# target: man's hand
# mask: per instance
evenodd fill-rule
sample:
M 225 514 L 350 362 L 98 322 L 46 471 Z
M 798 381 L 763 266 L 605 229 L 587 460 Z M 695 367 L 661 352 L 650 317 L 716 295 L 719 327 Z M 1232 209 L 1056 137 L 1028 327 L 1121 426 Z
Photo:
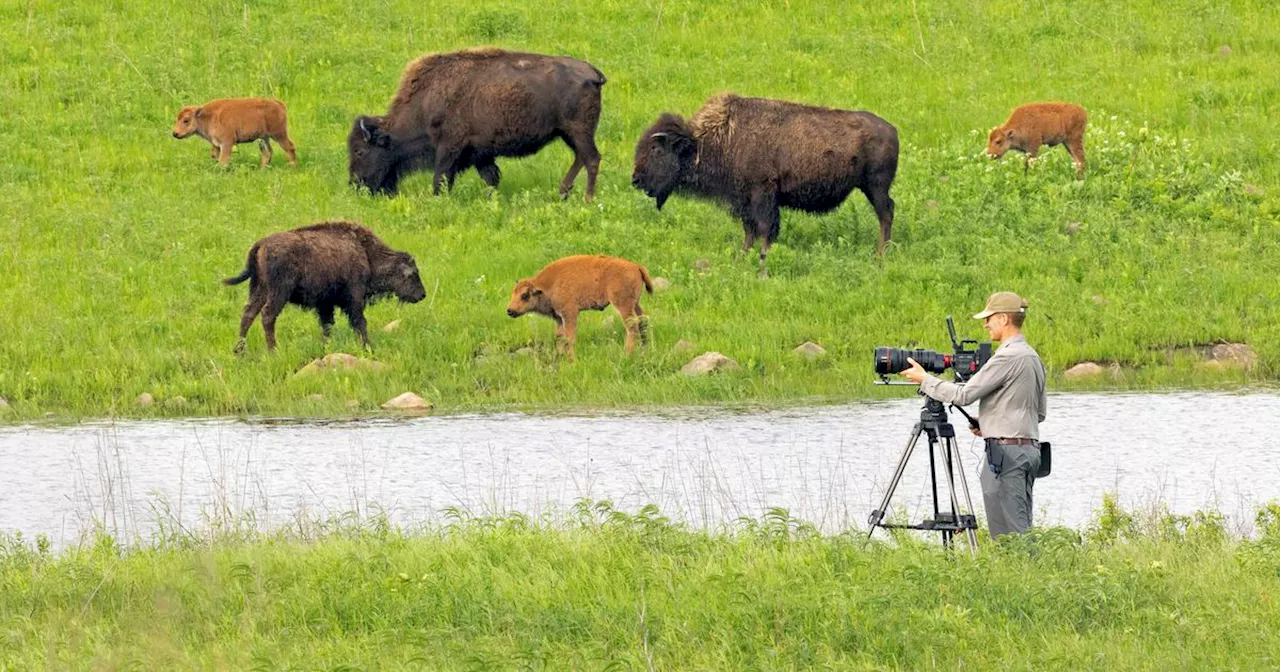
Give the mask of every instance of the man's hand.
M 907 362 L 911 364 L 911 368 L 904 370 L 899 374 L 917 384 L 921 383 L 928 374 L 914 359 L 908 357 Z
M 981 429 L 976 427 L 970 426 L 970 430 L 973 435 L 977 437 L 982 437 L 983 435 Z

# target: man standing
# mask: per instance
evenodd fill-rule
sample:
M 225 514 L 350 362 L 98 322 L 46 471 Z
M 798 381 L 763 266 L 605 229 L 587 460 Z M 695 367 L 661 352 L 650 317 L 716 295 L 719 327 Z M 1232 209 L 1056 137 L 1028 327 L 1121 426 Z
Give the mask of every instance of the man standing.
M 907 359 L 913 367 L 902 372 L 903 376 L 919 384 L 924 395 L 942 402 L 964 406 L 978 400 L 981 429 L 970 428 L 974 434 L 985 439 L 987 461 L 980 477 L 990 532 L 993 537 L 1025 531 L 1032 524 L 1032 487 L 1041 462 L 1038 424 L 1046 418 L 1045 368 L 1037 353 L 1027 342 L 1020 331 L 1026 316 L 1027 303 L 1013 292 L 998 292 L 990 296 L 983 311 L 973 317 L 982 320 L 992 340 L 1001 343 L 988 362 L 963 385 L 943 381 L 929 374 L 914 360 Z

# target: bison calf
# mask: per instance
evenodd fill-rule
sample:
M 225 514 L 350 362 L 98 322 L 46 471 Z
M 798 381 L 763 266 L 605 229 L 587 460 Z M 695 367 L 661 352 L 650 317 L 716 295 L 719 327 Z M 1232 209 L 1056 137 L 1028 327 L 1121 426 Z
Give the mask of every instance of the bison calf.
M 184 139 L 195 133 L 212 144 L 211 154 L 224 168 L 230 164 L 233 145 L 259 141 L 262 167 L 268 165 L 272 159 L 271 139 L 275 140 L 287 154 L 291 165 L 296 167 L 297 161 L 294 145 L 288 136 L 285 106 L 279 100 L 259 98 L 217 99 L 200 106 L 186 106 L 179 112 L 172 134 L 176 139 Z
M 569 358 L 573 360 L 578 313 L 583 310 L 602 310 L 612 304 L 623 319 L 626 330 L 625 350 L 628 354 L 633 351 L 637 336 L 643 344 L 648 342 L 647 325 L 639 300 L 643 291 L 653 292 L 652 281 L 646 268 L 629 260 L 605 256 L 580 255 L 563 258 L 546 266 L 533 278 L 520 280 L 514 287 L 507 310 L 508 315 L 513 318 L 532 312 L 548 316 L 557 321 L 557 352 L 567 350 Z
M 1024 174 L 1042 145 L 1052 146 L 1065 144 L 1072 158 L 1078 178 L 1083 179 L 1085 168 L 1084 135 L 1087 119 L 1086 110 L 1079 105 L 1068 103 L 1032 103 L 1016 108 L 1005 123 L 989 132 L 987 152 L 991 158 L 1000 158 L 1010 149 L 1025 152 Z
M 315 309 L 318 314 L 324 340 L 328 339 L 336 308 L 343 310 L 367 350 L 369 346 L 364 310 L 367 300 L 393 293 L 403 302 L 414 303 L 424 299 L 425 293 L 414 258 L 407 253 L 392 250 L 367 229 L 355 223 L 335 220 L 270 235 L 256 242 L 249 250 L 244 270 L 239 275 L 222 281 L 230 286 L 250 279 L 250 295 L 242 316 L 236 353 L 244 352 L 247 332 L 260 311 L 268 350 L 276 347 L 275 320 L 287 303 Z

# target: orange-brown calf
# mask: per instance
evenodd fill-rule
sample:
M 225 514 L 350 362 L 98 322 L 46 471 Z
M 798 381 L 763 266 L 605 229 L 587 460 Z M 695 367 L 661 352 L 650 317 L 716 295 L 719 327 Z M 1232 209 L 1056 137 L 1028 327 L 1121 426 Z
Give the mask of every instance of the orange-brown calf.
M 647 323 L 638 300 L 644 291 L 653 292 L 652 281 L 645 267 L 621 258 L 593 255 L 581 255 L 562 258 L 546 266 L 533 278 L 520 280 L 513 290 L 506 313 L 513 318 L 532 312 L 548 316 L 557 321 L 557 351 L 567 351 L 569 358 L 573 360 L 578 312 L 584 310 L 602 310 L 611 304 L 616 308 L 626 328 L 625 351 L 631 354 L 638 336 L 642 343 L 647 343 Z
M 181 140 L 195 133 L 212 144 L 211 156 L 225 167 L 230 164 L 232 149 L 235 144 L 259 141 L 262 167 L 268 165 L 272 159 L 271 139 L 275 140 L 287 154 L 291 165 L 296 167 L 297 161 L 294 145 L 288 136 L 285 106 L 279 100 L 260 98 L 243 98 L 239 99 L 216 99 L 199 106 L 186 106 L 179 113 L 173 129 L 173 136 Z
M 1088 113 L 1081 106 L 1069 103 L 1033 103 L 1017 107 L 1003 125 L 993 129 L 989 134 L 987 152 L 992 158 L 1000 158 L 1010 149 L 1026 153 L 1025 171 L 1031 160 L 1036 157 L 1041 146 L 1066 145 L 1074 164 L 1078 178 L 1083 178 L 1085 169 L 1084 136 Z

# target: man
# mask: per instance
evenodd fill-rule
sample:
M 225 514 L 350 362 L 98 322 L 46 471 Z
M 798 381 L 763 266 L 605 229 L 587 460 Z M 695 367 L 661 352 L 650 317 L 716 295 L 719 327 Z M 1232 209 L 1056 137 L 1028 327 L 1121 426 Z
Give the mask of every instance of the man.
M 1045 367 L 1020 331 L 1026 316 L 1027 303 L 1013 292 L 998 292 L 990 296 L 983 311 L 973 317 L 982 320 L 992 340 L 1001 343 L 988 362 L 963 385 L 943 381 L 929 374 L 914 360 L 908 360 L 913 367 L 902 372 L 903 376 L 919 384 L 924 394 L 941 402 L 964 406 L 978 400 L 981 429 L 971 428 L 974 434 L 985 439 L 987 460 L 980 477 L 990 532 L 993 537 L 1025 531 L 1032 524 L 1032 487 L 1041 462 L 1038 423 L 1046 418 Z

